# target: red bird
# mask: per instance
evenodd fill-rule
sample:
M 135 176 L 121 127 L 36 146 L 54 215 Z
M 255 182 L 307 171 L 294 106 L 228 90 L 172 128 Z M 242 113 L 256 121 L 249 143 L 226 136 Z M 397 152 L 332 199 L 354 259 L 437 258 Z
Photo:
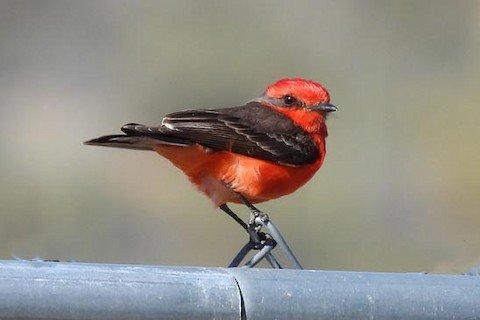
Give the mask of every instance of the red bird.
M 84 144 L 154 151 L 167 159 L 186 174 L 191 181 L 219 207 L 233 217 L 245 228 L 246 224 L 241 222 L 227 206 L 228 202 L 247 204 L 253 210 L 259 211 L 250 203 L 257 203 L 277 198 L 292 193 L 306 183 L 322 165 L 326 152 L 325 140 L 327 136 L 326 118 L 328 113 L 338 109 L 330 103 L 330 97 L 326 88 L 316 82 L 299 78 L 289 78 L 280 80 L 268 86 L 261 96 L 242 106 L 217 109 L 186 110 L 169 114 L 164 117 L 160 125 L 152 126 L 131 123 L 121 127 L 124 134 L 105 136 L 88 141 Z

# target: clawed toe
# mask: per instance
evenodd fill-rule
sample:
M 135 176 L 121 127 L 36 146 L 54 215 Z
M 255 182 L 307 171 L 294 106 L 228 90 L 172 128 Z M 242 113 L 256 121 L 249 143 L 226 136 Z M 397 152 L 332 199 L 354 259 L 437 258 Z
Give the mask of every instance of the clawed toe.
M 251 250 L 258 250 L 249 261 L 242 266 L 252 268 L 264 258 L 268 261 L 273 268 L 283 268 L 275 257 L 272 251 L 278 244 L 292 264 L 293 268 L 302 269 L 302 267 L 278 229 L 270 219 L 268 215 L 259 210 L 242 195 L 238 194 L 243 203 L 250 209 L 251 213 L 248 223 L 243 221 L 224 204 L 220 208 L 228 214 L 248 232 L 249 236 L 249 242 L 242 247 L 228 267 L 238 267 Z
M 276 242 L 270 235 L 264 232 L 259 231 L 255 233 L 255 237 L 250 236 L 250 240 L 249 241 L 252 246 L 252 249 L 259 250 L 263 248 L 264 246 L 268 245 L 274 247 L 275 247 L 277 243 Z

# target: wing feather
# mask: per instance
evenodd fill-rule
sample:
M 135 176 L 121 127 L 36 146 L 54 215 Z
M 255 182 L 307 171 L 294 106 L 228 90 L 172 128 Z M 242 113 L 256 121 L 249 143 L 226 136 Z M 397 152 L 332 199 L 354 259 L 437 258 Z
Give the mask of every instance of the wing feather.
M 287 165 L 295 166 L 314 162 L 318 155 L 318 150 L 312 139 L 288 118 L 277 112 L 255 103 L 251 103 L 241 107 L 218 109 L 190 110 L 172 113 L 163 118 L 161 130 L 165 134 L 181 137 L 215 150 L 226 150 Z
M 263 106 L 256 102 L 252 102 L 240 107 L 217 109 L 189 110 L 169 114 L 162 121 L 161 126 L 148 126 L 132 123 L 123 126 L 121 130 L 124 134 L 106 136 L 88 141 L 85 144 L 145 150 L 152 150 L 155 145 L 162 144 L 180 146 L 188 146 L 194 144 L 199 144 L 217 151 L 228 151 L 289 166 L 297 166 L 315 162 L 318 157 L 318 148 L 309 135 L 296 125 L 285 115 Z

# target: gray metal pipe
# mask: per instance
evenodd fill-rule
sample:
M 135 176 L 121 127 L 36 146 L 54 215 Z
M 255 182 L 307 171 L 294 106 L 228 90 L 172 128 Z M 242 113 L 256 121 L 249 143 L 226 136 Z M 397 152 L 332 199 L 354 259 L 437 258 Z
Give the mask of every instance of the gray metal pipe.
M 265 269 L 231 270 L 239 284 L 244 304 L 246 319 L 327 319 L 331 320 L 350 319 L 406 319 L 410 320 L 423 319 L 480 319 L 480 277 L 464 275 L 438 275 L 418 273 L 380 273 L 290 270 L 273 271 Z
M 410 319 L 480 319 L 480 277 L 463 275 L 402 274 L 268 269 L 243 269 L 172 267 L 19 261 L 0 261 L 0 319 L 280 319 Z
M 0 319 L 154 319 L 238 319 L 241 312 L 241 303 L 237 285 L 234 278 L 223 269 L 154 267 L 150 266 L 67 263 L 16 261 L 0 261 Z

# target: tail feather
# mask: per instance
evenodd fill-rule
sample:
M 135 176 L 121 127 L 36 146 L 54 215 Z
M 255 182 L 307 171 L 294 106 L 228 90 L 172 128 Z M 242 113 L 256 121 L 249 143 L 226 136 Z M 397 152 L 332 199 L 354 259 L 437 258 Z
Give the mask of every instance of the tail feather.
M 112 147 L 129 149 L 140 150 L 152 150 L 153 146 L 160 144 L 152 138 L 138 136 L 116 135 L 109 135 L 83 142 L 86 145 Z
M 124 126 L 121 129 L 124 134 L 108 135 L 86 141 L 83 143 L 86 145 L 100 146 L 120 148 L 139 150 L 153 150 L 154 147 L 160 145 L 164 145 L 187 146 L 192 144 L 191 142 L 185 139 L 177 137 L 173 137 L 162 132 L 160 127 L 149 127 L 142 125 L 132 123 Z

